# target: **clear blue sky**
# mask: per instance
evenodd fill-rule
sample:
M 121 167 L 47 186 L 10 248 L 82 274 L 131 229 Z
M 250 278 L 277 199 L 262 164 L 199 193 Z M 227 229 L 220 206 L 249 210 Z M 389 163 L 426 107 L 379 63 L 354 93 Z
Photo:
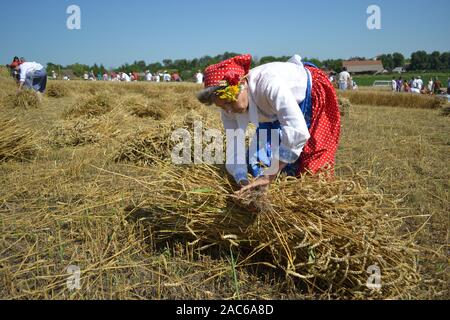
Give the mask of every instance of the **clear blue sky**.
M 353 56 L 373 57 L 381 53 L 400 52 L 408 56 L 415 50 L 450 51 L 450 1 L 446 0 L 318 0 L 314 1 L 294 0 L 274 0 L 270 1 L 244 0 L 223 1 L 205 0 L 72 0 L 0 1 L 1 18 L 0 23 L 0 64 L 9 63 L 15 54 L 42 63 L 52 62 L 65 65 L 77 62 L 89 64 L 102 63 L 107 67 L 115 67 L 123 63 L 144 60 L 148 63 L 169 59 L 192 58 L 232 51 L 251 54 L 260 57 L 268 55 L 289 55 L 297 53 L 303 56 L 320 58 L 347 58 Z M 73 3 L 81 7 L 81 30 L 70 30 L 66 29 L 67 7 Z M 382 29 L 370 31 L 366 26 L 367 7 L 372 4 L 380 5 Z

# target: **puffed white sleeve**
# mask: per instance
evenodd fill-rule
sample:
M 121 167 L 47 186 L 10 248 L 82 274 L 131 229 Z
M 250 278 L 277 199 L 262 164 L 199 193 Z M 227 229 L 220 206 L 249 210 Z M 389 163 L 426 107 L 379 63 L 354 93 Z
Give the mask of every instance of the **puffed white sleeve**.
M 226 168 L 230 175 L 233 176 L 234 180 L 238 183 L 248 180 L 248 176 L 246 156 L 245 139 L 245 132 L 246 128 L 241 127 L 233 114 L 228 114 L 223 111 L 221 113 L 222 122 L 226 132 Z
M 293 163 L 297 161 L 303 149 L 310 137 L 310 134 L 306 122 L 299 105 L 295 97 L 290 88 L 286 86 L 282 80 L 275 77 L 271 77 L 261 82 L 261 88 L 266 97 L 276 112 L 279 121 L 281 125 L 281 142 L 279 146 L 279 150 L 274 150 L 274 157 L 285 163 Z
M 22 82 L 25 82 L 26 78 L 27 71 L 27 67 L 26 69 L 24 66 L 19 68 L 20 76 L 20 80 L 18 81 Z

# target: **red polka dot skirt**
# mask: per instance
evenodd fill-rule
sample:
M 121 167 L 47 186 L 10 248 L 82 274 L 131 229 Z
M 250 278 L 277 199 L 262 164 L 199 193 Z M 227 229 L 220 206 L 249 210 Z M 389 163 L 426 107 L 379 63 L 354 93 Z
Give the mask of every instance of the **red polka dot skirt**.
M 304 148 L 299 160 L 299 174 L 307 172 L 314 174 L 318 173 L 323 170 L 330 170 L 329 172 L 333 174 L 336 153 L 340 136 L 340 113 L 336 93 L 334 88 L 327 76 L 322 70 L 313 67 L 305 66 L 311 72 L 312 78 L 312 115 L 310 131 L 311 137 Z

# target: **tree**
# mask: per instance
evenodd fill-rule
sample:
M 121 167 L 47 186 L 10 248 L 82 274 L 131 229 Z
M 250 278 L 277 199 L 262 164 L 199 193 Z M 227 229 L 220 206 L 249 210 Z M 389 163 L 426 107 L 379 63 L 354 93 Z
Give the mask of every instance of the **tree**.
M 324 67 L 323 66 L 323 63 L 319 60 L 315 58 L 309 58 L 311 59 L 306 58 L 302 60 L 305 62 L 309 62 L 315 65 L 320 68 Z
M 403 67 L 405 63 L 405 57 L 400 53 L 397 52 L 392 55 L 393 59 L 393 62 L 394 68 L 399 67 Z
M 428 69 L 433 70 L 439 70 L 442 68 L 442 64 L 440 58 L 441 54 L 439 53 L 441 52 L 435 51 L 428 57 Z
M 393 55 L 391 54 L 384 54 L 379 57 L 379 58 L 382 62 L 384 68 L 388 70 L 391 70 L 395 68 L 396 67 L 394 62 Z
M 56 73 L 60 72 L 61 69 L 63 69 L 65 68 L 61 65 L 56 64 L 49 62 L 48 61 L 46 69 L 47 73 L 52 73 L 50 72 L 55 71 Z
M 329 59 L 324 61 L 323 60 L 323 64 L 327 69 L 332 70 L 336 72 L 340 72 L 343 70 L 343 66 L 342 61 L 341 59 L 333 60 L 335 59 Z
M 66 68 L 72 70 L 74 74 L 78 77 L 82 77 L 84 73 L 90 70 L 90 68 L 88 65 L 76 63 L 74 64 L 66 66 L 68 67 Z
M 152 72 L 150 73 L 155 73 L 161 70 L 163 67 L 161 63 L 157 62 L 158 63 L 153 63 L 148 65 L 147 68 L 148 69 Z
M 450 70 L 450 51 L 448 52 L 443 52 L 440 57 L 440 60 L 442 68 L 447 69 L 445 70 Z
M 162 61 L 165 68 L 171 68 L 173 65 L 173 61 L 170 59 L 165 59 Z
M 410 69 L 414 71 L 419 70 L 425 70 L 429 67 L 428 60 L 428 54 L 424 51 L 419 51 L 412 53 L 411 58 L 411 60 Z

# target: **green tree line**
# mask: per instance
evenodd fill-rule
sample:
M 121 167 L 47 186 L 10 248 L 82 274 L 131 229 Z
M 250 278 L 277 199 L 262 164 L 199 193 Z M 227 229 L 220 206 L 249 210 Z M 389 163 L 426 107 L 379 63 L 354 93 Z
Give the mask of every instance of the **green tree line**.
M 84 73 L 92 71 L 95 75 L 109 71 L 120 72 L 137 72 L 142 73 L 148 70 L 153 73 L 167 70 L 169 72 L 179 72 L 181 76 L 184 80 L 191 80 L 197 71 L 202 71 L 208 66 L 240 54 L 233 52 L 226 52 L 220 55 L 212 56 L 208 55 L 190 60 L 186 59 L 165 59 L 161 62 L 147 63 L 142 60 L 133 62 L 132 64 L 126 63 L 112 70 L 108 70 L 101 64 L 95 64 L 92 66 L 77 63 L 66 66 L 59 65 L 49 62 L 47 65 L 47 72 L 54 70 L 57 72 L 66 69 L 70 69 L 77 77 L 82 77 Z M 441 53 L 436 51 L 429 54 L 425 51 L 418 51 L 413 53 L 408 60 L 401 53 L 385 54 L 378 57 L 383 63 L 385 69 L 391 70 L 397 67 L 404 67 L 409 71 L 437 71 L 450 70 L 450 51 Z M 319 67 L 338 72 L 342 71 L 342 59 L 333 59 L 321 60 L 313 58 L 305 58 L 302 60 L 311 62 Z M 291 57 L 287 56 L 274 57 L 276 56 L 265 56 L 260 58 L 254 57 L 252 64 L 253 67 L 272 62 L 281 61 L 286 61 Z M 365 60 L 365 57 L 354 57 L 349 60 Z

